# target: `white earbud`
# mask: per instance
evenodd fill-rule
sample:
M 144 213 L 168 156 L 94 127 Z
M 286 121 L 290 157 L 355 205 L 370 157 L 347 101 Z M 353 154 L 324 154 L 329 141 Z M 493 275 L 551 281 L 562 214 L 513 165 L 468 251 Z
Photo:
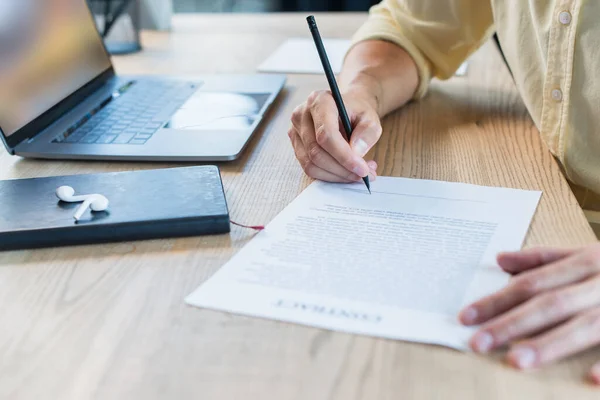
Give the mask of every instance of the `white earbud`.
M 105 196 L 98 194 L 84 195 L 74 196 L 75 192 L 73 188 L 69 186 L 61 186 L 56 191 L 56 195 L 61 201 L 68 202 L 83 202 L 81 206 L 75 211 L 74 218 L 77 222 L 87 210 L 89 207 L 93 211 L 97 212 L 100 211 L 104 211 L 108 208 L 109 202 Z

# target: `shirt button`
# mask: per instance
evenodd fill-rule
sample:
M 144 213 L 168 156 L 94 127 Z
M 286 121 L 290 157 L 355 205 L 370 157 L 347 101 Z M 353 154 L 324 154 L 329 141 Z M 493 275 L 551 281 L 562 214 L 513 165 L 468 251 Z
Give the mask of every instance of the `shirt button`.
M 559 22 L 564 25 L 569 25 L 571 21 L 572 18 L 570 13 L 568 11 L 564 11 L 559 14 Z
M 559 102 L 562 100 L 563 94 L 562 96 L 562 91 L 558 89 L 553 89 L 551 93 L 552 99 L 558 102 Z

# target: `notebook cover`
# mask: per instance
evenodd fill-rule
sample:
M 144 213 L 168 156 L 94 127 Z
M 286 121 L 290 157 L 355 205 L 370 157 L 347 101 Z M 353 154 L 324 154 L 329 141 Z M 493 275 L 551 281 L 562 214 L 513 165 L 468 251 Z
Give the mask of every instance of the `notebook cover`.
M 0 250 L 6 250 L 135 240 L 226 233 L 230 231 L 229 216 L 219 170 L 216 166 L 188 167 L 129 172 L 94 174 L 0 181 Z M 81 203 L 61 203 L 55 194 L 57 188 L 67 184 L 75 189 L 75 195 L 100 193 L 109 199 L 109 209 L 104 212 L 87 211 L 79 222 L 75 223 L 73 215 Z

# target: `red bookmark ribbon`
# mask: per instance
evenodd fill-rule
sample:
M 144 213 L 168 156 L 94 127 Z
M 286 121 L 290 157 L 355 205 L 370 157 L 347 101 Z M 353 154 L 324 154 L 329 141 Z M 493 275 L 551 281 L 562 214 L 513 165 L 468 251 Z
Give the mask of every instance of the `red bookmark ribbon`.
M 265 227 L 260 225 L 256 226 L 246 225 L 240 224 L 231 220 L 230 219 L 230 223 L 239 227 L 250 229 L 258 231 L 261 231 L 265 229 Z

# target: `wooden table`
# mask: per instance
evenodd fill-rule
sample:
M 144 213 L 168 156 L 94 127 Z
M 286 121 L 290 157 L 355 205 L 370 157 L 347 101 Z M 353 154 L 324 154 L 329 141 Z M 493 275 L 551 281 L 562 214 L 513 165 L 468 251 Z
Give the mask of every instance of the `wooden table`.
M 314 399 L 597 399 L 600 393 L 581 382 L 589 366 L 600 358 L 600 351 L 591 351 L 535 373 L 520 373 L 503 365 L 500 355 L 488 358 L 432 346 L 369 338 L 197 309 L 184 305 L 183 299 L 252 238 L 252 232 L 234 227 L 231 235 L 2 253 L 0 257 L 0 399 Z M 543 190 L 544 194 L 525 245 L 571 245 L 592 242 L 595 238 L 551 155 L 541 141 L 494 47 L 487 44 L 472 60 L 468 77 L 433 84 L 429 97 L 384 119 L 385 134 L 373 153 L 383 175 L 424 178 Z M 212 15 L 175 17 L 173 33 L 144 33 L 144 53 L 114 60 L 120 73 L 150 73 L 191 74 L 221 72 L 252 72 L 286 37 L 307 35 L 303 15 Z M 310 183 L 296 163 L 286 133 L 291 110 L 313 90 L 326 88 L 324 76 L 292 76 L 264 125 L 240 160 L 220 165 L 233 219 L 258 225 L 270 221 Z M 168 164 L 97 162 L 54 162 L 23 160 L 4 154 L 0 157 L 0 179 L 164 167 Z M 325 37 L 349 37 L 365 18 L 366 14 L 318 15 L 320 27 Z

